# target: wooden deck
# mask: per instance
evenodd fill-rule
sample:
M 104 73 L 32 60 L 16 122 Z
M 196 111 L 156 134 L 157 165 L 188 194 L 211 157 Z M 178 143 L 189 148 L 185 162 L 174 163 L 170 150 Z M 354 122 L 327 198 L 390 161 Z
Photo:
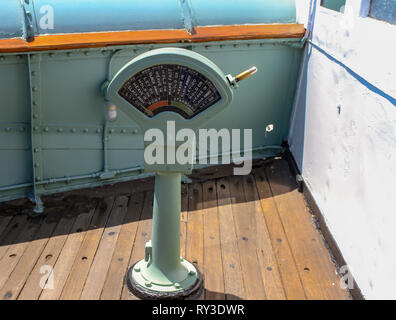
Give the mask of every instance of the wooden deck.
M 254 169 L 251 175 L 242 177 L 232 176 L 214 179 L 182 186 L 181 242 L 181 254 L 198 266 L 205 276 L 205 288 L 204 299 L 350 299 L 349 293 L 339 287 L 340 278 L 330 254 L 301 193 L 297 189 L 286 162 L 280 159 Z M 152 179 L 51 196 L 45 199 L 46 210 L 43 216 L 33 219 L 28 218 L 21 204 L 9 203 L 0 205 L 0 299 L 135 299 L 124 284 L 124 277 L 128 266 L 143 258 L 145 243 L 151 238 L 151 224 L 153 188 Z M 51 271 L 46 290 L 41 289 Z

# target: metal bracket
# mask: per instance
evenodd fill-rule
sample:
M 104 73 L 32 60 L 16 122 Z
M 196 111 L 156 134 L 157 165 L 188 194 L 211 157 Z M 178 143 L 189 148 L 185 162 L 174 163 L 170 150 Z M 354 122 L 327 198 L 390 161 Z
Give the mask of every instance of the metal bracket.
M 152 248 L 151 241 L 150 239 L 147 243 L 146 241 L 145 250 L 145 256 L 144 261 L 148 263 L 151 259 L 152 255 Z
M 191 35 L 195 34 L 194 24 L 191 9 L 191 7 L 189 3 L 189 0 L 179 0 L 181 5 L 183 22 L 185 27 L 186 31 Z
M 39 195 L 35 195 L 34 192 L 30 192 L 28 197 L 31 202 L 35 203 L 35 207 L 33 210 L 34 213 L 28 213 L 29 216 L 34 217 L 40 215 L 44 210 L 44 206 L 42 201 Z
M 193 182 L 189 177 L 184 174 L 182 174 L 181 177 L 181 182 L 184 184 L 191 184 Z
M 22 4 L 22 8 L 24 16 L 25 35 L 26 41 L 30 42 L 34 40 L 35 32 L 35 27 L 36 23 L 35 19 L 33 3 L 33 0 L 21 0 Z
M 231 87 L 235 89 L 239 87 L 239 86 L 236 81 L 235 79 L 236 78 L 231 75 L 231 74 L 227 74 L 229 75 L 226 75 L 226 77 Z
M 297 188 L 300 193 L 303 193 L 304 184 L 304 180 L 302 176 L 299 174 L 297 174 L 296 177 Z
M 107 179 L 114 178 L 116 176 L 116 172 L 114 171 L 103 171 L 105 172 L 101 173 L 99 177 L 103 180 L 103 179 Z

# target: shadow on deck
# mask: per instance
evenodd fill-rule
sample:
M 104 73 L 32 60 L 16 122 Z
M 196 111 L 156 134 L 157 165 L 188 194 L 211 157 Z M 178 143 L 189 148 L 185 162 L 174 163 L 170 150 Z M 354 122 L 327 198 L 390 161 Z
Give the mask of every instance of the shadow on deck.
M 205 288 L 204 299 L 350 299 L 349 292 L 340 288 L 340 277 L 322 236 L 319 231 L 302 195 L 297 191 L 295 181 L 291 175 L 286 161 L 281 158 L 270 162 L 257 162 L 250 176 L 232 176 L 231 166 L 205 175 L 205 169 L 191 176 L 195 182 L 182 186 L 181 243 L 181 255 L 197 265 L 205 276 Z M 49 196 L 44 199 L 46 210 L 42 216 L 32 219 L 25 213 L 31 207 L 22 200 L 0 204 L 0 299 L 135 299 L 124 284 L 124 277 L 128 266 L 143 258 L 145 244 L 151 237 L 151 222 L 153 195 L 153 178 L 92 189 L 88 189 Z M 43 289 L 47 279 L 47 288 Z

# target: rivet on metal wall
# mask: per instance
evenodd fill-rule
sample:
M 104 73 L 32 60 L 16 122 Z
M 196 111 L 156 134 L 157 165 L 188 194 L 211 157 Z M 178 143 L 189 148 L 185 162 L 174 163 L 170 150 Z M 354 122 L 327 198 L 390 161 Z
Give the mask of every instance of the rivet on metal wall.
M 49 128 L 47 127 L 43 129 L 45 130 L 43 131 L 48 132 L 49 130 Z
M 0 61 L 4 61 L 5 59 L 4 55 L 3 57 L 2 55 L 0 58 Z
M 34 126 L 34 131 L 40 130 L 38 129 L 40 128 L 36 126 L 35 128 Z
M 85 56 L 88 56 L 89 54 L 88 50 L 87 52 L 86 50 L 84 53 Z
M 35 163 L 34 167 L 35 165 L 35 168 L 38 168 L 39 167 L 39 163 Z
M 22 132 L 26 131 L 25 130 L 24 126 L 23 128 L 22 126 L 19 130 Z
M 89 131 L 89 129 L 88 128 L 84 128 L 83 132 L 86 133 L 90 132 Z
M 31 72 L 32 76 L 34 76 L 38 73 L 35 71 L 33 71 Z
M 69 58 L 72 54 L 72 52 L 67 52 L 67 56 L 69 56 Z
M 126 133 L 126 130 L 124 129 L 121 130 L 122 133 Z
M 33 116 L 36 120 L 39 116 L 38 114 L 34 114 Z
M 71 132 L 75 133 L 77 131 L 76 128 L 72 128 L 71 131 Z
M 33 92 L 36 92 L 37 90 L 36 86 L 35 88 L 34 86 L 32 89 Z
M 58 131 L 59 132 L 63 132 L 63 128 L 58 128 L 57 132 Z
M 109 131 L 110 135 L 112 132 L 113 134 L 115 130 L 114 129 L 110 129 Z
M 34 148 L 34 152 L 37 153 L 39 152 L 39 148 Z
M 52 53 L 49 53 L 50 58 L 51 57 L 54 57 L 54 53 L 50 52 Z
M 35 106 L 37 105 L 37 102 L 35 101 L 34 100 L 32 104 Z
M 8 127 L 4 129 L 6 130 L 4 131 L 8 132 L 12 129 Z
M 97 129 L 96 131 L 97 133 L 101 133 L 101 129 Z
M 137 128 L 136 130 L 135 128 L 132 132 L 133 134 L 137 134 L 138 132 Z

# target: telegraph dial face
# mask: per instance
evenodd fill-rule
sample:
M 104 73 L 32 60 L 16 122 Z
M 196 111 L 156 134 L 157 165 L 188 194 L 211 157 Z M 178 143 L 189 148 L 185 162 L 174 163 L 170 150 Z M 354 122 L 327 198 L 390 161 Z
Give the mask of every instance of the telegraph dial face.
M 167 121 L 175 121 L 176 128 L 189 128 L 193 130 L 199 129 L 209 120 L 227 107 L 233 101 L 233 94 L 229 79 L 214 63 L 205 57 L 193 51 L 179 48 L 161 48 L 148 51 L 137 56 L 124 65 L 103 88 L 107 103 L 111 103 L 121 110 L 145 131 L 152 128 L 166 129 Z
M 211 81 L 201 73 L 186 66 L 175 64 L 159 64 L 144 69 L 138 72 L 126 81 L 118 91 L 118 94 L 129 103 L 150 118 L 165 111 L 171 111 L 177 113 L 186 119 L 190 119 L 220 101 L 222 97 L 219 92 Z
M 166 135 L 166 142 L 168 138 L 168 122 L 173 121 L 176 131 L 187 128 L 194 131 L 198 130 L 215 116 L 232 103 L 233 94 L 229 79 L 211 60 L 193 51 L 180 48 L 159 48 L 142 53 L 123 66 L 102 89 L 105 96 L 106 105 L 110 104 L 116 106 L 141 128 L 144 133 L 153 128 L 160 130 Z M 145 164 L 145 171 L 167 171 L 191 173 L 194 154 L 191 154 L 191 162 L 184 164 Z M 114 53 L 115 58 L 122 54 Z M 127 53 L 130 49 L 125 49 Z M 150 142 L 145 141 L 145 145 Z

